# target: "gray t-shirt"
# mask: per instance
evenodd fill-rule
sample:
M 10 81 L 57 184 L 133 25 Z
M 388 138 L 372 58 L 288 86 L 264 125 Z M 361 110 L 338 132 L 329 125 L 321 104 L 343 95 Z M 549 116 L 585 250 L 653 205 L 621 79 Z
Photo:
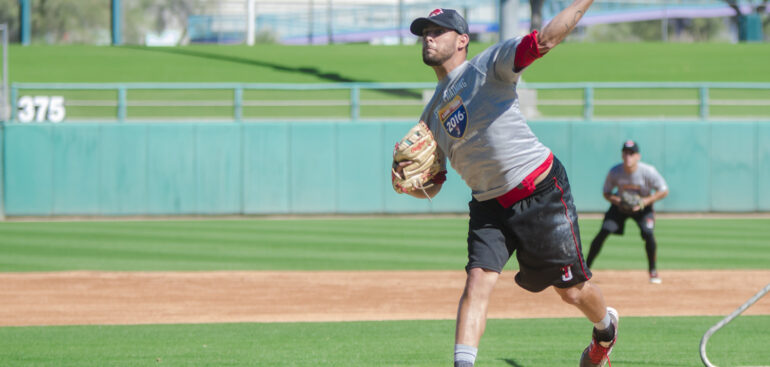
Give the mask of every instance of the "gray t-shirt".
M 649 196 L 654 189 L 656 192 L 668 190 L 667 184 L 663 178 L 653 166 L 642 162 L 638 162 L 636 171 L 630 173 L 626 173 L 622 163 L 611 168 L 606 178 L 603 189 L 604 194 L 612 194 L 616 187 L 619 194 L 625 191 L 632 191 L 644 197 Z
M 452 166 L 472 190 L 473 196 L 480 201 L 492 199 L 510 191 L 547 159 L 551 152 L 534 135 L 520 110 L 516 87 L 521 72 L 513 72 L 516 48 L 523 37 L 518 37 L 492 46 L 455 69 L 439 82 L 432 98 L 423 111 L 421 120 L 425 121 L 437 140 L 443 166 L 445 167 L 447 157 Z

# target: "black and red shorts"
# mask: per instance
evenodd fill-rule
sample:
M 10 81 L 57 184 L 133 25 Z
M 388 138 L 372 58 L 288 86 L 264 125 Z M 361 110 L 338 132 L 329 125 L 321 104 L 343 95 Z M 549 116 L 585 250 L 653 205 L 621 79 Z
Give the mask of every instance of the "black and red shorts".
M 496 199 L 477 201 L 474 197 L 469 204 L 470 212 L 468 239 L 468 263 L 465 269 L 480 268 L 501 272 L 509 259 L 515 253 L 520 268 L 514 279 L 522 288 L 534 292 L 539 292 L 552 285 L 561 288 L 567 288 L 590 279 L 591 273 L 584 261 L 582 254 L 577 215 L 565 169 L 558 159 L 554 158 L 551 170 L 545 179 L 536 186 L 533 193 L 506 208 Z

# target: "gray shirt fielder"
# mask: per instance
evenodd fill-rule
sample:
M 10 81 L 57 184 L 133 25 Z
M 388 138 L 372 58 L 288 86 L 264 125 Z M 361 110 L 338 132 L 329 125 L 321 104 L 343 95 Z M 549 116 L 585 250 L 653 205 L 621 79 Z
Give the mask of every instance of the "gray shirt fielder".
M 480 201 L 493 199 L 510 191 L 547 159 L 552 152 L 539 141 L 530 128 L 520 110 L 516 88 L 521 72 L 514 72 L 514 59 L 517 47 L 523 37 L 517 37 L 495 45 L 453 70 L 438 83 L 432 98 L 423 111 L 421 118 L 428 126 L 436 138 L 442 167 L 446 167 L 446 158 L 470 188 L 474 197 Z
M 634 172 L 630 173 L 625 172 L 622 163 L 618 164 L 611 168 L 606 178 L 603 189 L 604 194 L 612 194 L 616 187 L 619 194 L 625 191 L 631 191 L 636 193 L 643 197 L 649 196 L 654 189 L 657 192 L 664 191 L 668 189 L 667 185 L 663 177 L 659 173 L 654 166 L 639 161 L 637 168 Z

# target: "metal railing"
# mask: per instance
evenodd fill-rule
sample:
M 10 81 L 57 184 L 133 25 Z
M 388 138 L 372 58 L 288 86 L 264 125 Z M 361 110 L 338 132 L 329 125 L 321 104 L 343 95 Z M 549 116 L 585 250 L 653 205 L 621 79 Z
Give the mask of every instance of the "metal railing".
M 714 333 L 729 323 L 750 307 L 770 291 L 770 284 L 767 285 L 743 304 L 738 308 L 706 331 L 701 340 L 699 350 L 702 361 L 706 367 L 717 367 L 707 358 L 706 348 L 708 341 Z
M 541 90 L 583 89 L 583 97 L 582 101 L 568 100 L 560 102 L 537 102 L 541 104 L 547 104 L 556 105 L 560 104 L 573 105 L 579 104 L 583 106 L 583 120 L 593 120 L 595 116 L 594 111 L 596 106 L 610 106 L 614 105 L 637 106 L 664 106 L 668 105 L 689 106 L 698 106 L 698 119 L 707 120 L 710 116 L 710 106 L 714 105 L 727 106 L 770 106 L 770 93 L 761 95 L 758 99 L 711 99 L 710 95 L 712 90 L 761 90 L 770 92 L 770 83 L 701 82 L 598 82 L 594 83 L 525 83 L 518 88 Z M 608 98 L 598 99 L 594 97 L 597 90 L 631 90 L 629 89 L 646 90 L 653 90 L 657 89 L 666 90 L 678 89 L 682 90 L 697 90 L 698 99 L 684 99 L 672 100 L 667 98 L 661 99 L 620 99 Z
M 367 105 L 422 105 L 422 94 L 412 91 L 412 98 L 370 99 L 362 101 L 361 90 L 390 91 L 400 91 L 434 89 L 436 84 L 430 83 L 324 83 L 302 84 L 284 84 L 262 83 L 258 84 L 242 83 L 14 83 L 11 88 L 11 99 L 17 108 L 12 109 L 11 121 L 18 122 L 18 107 L 21 91 L 26 90 L 51 92 L 70 91 L 89 91 L 114 92 L 116 97 L 113 101 L 101 99 L 95 100 L 76 100 L 68 105 L 116 107 L 115 119 L 119 122 L 129 121 L 127 110 L 131 107 L 199 107 L 203 105 L 210 107 L 232 107 L 231 120 L 244 121 L 244 107 L 292 107 L 313 105 L 326 106 L 349 106 L 349 120 L 359 120 L 361 107 Z M 232 91 L 231 100 L 212 99 L 191 101 L 179 100 L 146 100 L 128 101 L 128 94 L 132 91 Z M 301 97 L 280 99 L 244 100 L 244 93 L 248 91 L 279 91 L 312 92 L 347 91 L 346 99 L 310 99 Z M 290 112 L 284 118 L 293 118 Z
M 356 121 L 370 119 L 414 119 L 435 89 L 435 83 L 350 83 L 284 84 L 230 83 L 14 83 L 11 87 L 11 122 L 30 122 L 31 113 L 40 122 L 47 120 L 40 109 L 46 103 L 53 107 L 56 100 L 45 101 L 46 96 L 61 95 L 63 107 L 68 109 L 106 109 L 107 115 L 67 114 L 66 121 L 112 121 L 123 122 L 156 120 L 180 120 L 184 121 L 211 120 L 236 121 L 316 119 L 323 118 Z M 770 119 L 770 83 L 678 82 L 578 82 L 574 83 L 521 83 L 518 91 L 535 90 L 534 98 L 522 97 L 522 107 L 530 103 L 536 112 L 529 118 L 598 120 L 607 119 L 672 118 L 656 111 L 671 108 L 678 109 L 673 117 L 704 120 L 712 118 L 712 109 L 730 107 L 741 113 L 721 112 L 718 117 L 745 117 Z M 329 110 L 327 115 L 320 115 L 321 110 Z M 562 108 L 571 111 L 560 115 Z

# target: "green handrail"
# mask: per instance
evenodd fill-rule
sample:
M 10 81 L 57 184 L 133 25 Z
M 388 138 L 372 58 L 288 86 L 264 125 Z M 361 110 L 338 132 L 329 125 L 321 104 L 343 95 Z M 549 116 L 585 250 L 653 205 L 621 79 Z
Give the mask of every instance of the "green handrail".
M 117 121 L 125 122 L 127 107 L 126 95 L 129 90 L 141 89 L 146 90 L 233 90 L 233 119 L 239 122 L 243 120 L 243 92 L 249 90 L 313 91 L 326 90 L 350 90 L 350 120 L 355 121 L 360 119 L 361 89 L 380 90 L 407 89 L 418 89 L 431 90 L 435 88 L 435 83 L 429 82 L 394 83 L 354 83 L 305 83 L 301 84 L 281 83 L 12 83 L 11 88 L 11 121 L 16 121 L 17 114 L 16 107 L 20 89 L 51 90 L 117 90 Z M 518 88 L 542 90 L 571 89 L 580 89 L 584 90 L 583 101 L 583 119 L 588 120 L 594 119 L 594 93 L 596 89 L 695 89 L 699 91 L 699 119 L 704 120 L 709 119 L 709 90 L 714 89 L 763 89 L 770 90 L 770 83 L 732 82 L 579 82 L 557 83 L 530 83 L 522 82 Z

